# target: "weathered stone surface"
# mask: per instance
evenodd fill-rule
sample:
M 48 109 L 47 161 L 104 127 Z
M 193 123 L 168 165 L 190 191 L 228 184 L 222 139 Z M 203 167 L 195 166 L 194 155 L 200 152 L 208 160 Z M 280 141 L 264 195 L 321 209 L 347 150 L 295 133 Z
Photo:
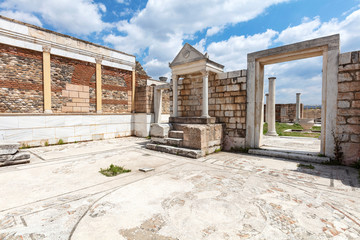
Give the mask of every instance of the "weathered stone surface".
M 150 136 L 154 137 L 165 138 L 167 137 L 170 129 L 170 124 L 166 124 L 153 123 L 150 127 Z
M 147 149 L 169 153 L 171 154 L 183 156 L 191 158 L 199 158 L 205 155 L 201 150 L 197 150 L 182 148 L 164 145 L 161 145 L 149 143 L 146 146 Z
M 18 150 L 20 146 L 20 144 L 18 143 L 0 143 L 0 156 L 3 155 L 15 154 Z
M 151 140 L 152 143 L 157 143 L 164 144 L 170 146 L 182 147 L 183 140 L 182 139 L 172 138 L 161 138 L 153 137 Z
M 18 152 L 14 154 L 12 154 L 0 155 L 0 162 L 16 161 L 21 160 L 28 159 L 30 158 L 30 154 L 27 152 Z
M 170 123 L 175 123 L 192 124 L 211 124 L 215 123 L 216 118 L 212 117 L 207 118 L 197 117 L 170 117 L 169 120 Z
M 350 64 L 351 62 L 351 52 L 346 52 L 348 53 L 343 53 L 339 55 L 339 65 L 341 65 Z

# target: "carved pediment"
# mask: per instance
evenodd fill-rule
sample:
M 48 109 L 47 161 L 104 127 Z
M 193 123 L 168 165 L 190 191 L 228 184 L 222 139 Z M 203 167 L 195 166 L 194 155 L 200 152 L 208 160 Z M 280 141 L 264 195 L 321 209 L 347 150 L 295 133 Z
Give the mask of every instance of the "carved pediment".
M 206 59 L 208 57 L 204 54 L 203 54 L 193 47 L 190 44 L 186 43 L 174 59 L 169 65 L 170 67 L 186 63 L 197 61 L 202 59 Z

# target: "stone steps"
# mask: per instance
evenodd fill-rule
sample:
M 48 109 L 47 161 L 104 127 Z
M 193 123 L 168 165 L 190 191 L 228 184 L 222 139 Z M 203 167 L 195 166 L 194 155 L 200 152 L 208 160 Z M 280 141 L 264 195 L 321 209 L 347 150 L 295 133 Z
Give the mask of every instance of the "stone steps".
M 152 150 L 168 153 L 176 155 L 178 155 L 191 158 L 195 158 L 195 159 L 199 158 L 203 156 L 203 154 L 201 150 L 198 150 L 183 148 L 159 144 L 150 143 L 146 145 L 146 148 Z
M 182 131 L 173 130 L 169 131 L 169 138 L 172 138 L 183 139 L 183 131 Z
M 259 155 L 264 156 L 272 157 L 289 159 L 293 160 L 297 160 L 314 163 L 321 163 L 325 162 L 330 161 L 330 157 L 322 157 L 311 154 L 298 153 L 290 151 L 269 150 L 265 149 L 249 149 L 249 154 Z
M 152 143 L 168 145 L 170 146 L 181 147 L 182 145 L 183 139 L 179 138 L 162 138 L 152 137 L 151 140 Z

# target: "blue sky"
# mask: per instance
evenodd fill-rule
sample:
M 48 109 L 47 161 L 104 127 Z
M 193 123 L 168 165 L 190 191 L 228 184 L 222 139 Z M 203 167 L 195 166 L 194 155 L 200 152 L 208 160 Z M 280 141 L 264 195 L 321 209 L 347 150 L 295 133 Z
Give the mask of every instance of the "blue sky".
M 139 0 L 17 0 L 0 0 L 0 14 L 12 18 L 117 49 L 135 55 L 151 77 L 170 76 L 170 70 L 168 66 L 184 43 L 188 42 L 203 52 L 208 52 L 211 59 L 225 65 L 225 71 L 242 69 L 246 68 L 246 54 L 252 52 L 309 39 L 340 33 L 341 37 L 341 52 L 360 50 L 360 0 L 180 0 L 151 0 L 147 1 Z M 266 76 L 276 76 L 276 103 L 288 103 L 295 102 L 295 92 L 302 92 L 302 102 L 306 104 L 321 104 L 321 57 L 266 66 L 265 71 Z M 265 78 L 265 90 L 268 82 Z

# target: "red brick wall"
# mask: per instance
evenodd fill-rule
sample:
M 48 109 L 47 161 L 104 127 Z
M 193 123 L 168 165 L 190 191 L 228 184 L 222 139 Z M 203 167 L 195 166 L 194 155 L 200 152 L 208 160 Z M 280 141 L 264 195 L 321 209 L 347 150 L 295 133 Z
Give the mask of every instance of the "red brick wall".
M 132 72 L 124 70 L 102 66 L 102 101 L 103 107 L 102 111 L 105 113 L 127 113 L 131 112 L 131 98 L 132 90 L 131 86 L 132 80 Z
M 9 45 L 0 44 L 0 113 L 39 113 L 43 112 L 43 96 L 42 73 L 42 53 L 34 51 L 8 46 Z
M 95 92 L 95 64 L 87 62 L 77 60 L 51 55 L 51 72 L 52 94 L 52 111 L 56 113 L 64 112 L 95 112 L 96 97 Z M 70 96 L 66 94 L 68 89 L 66 88 L 67 84 L 77 85 L 81 88 L 86 87 L 90 89 L 88 90 L 90 97 L 90 108 L 85 111 L 80 108 L 83 103 L 76 100 L 77 97 Z M 74 107 L 71 111 L 69 110 L 69 106 Z

